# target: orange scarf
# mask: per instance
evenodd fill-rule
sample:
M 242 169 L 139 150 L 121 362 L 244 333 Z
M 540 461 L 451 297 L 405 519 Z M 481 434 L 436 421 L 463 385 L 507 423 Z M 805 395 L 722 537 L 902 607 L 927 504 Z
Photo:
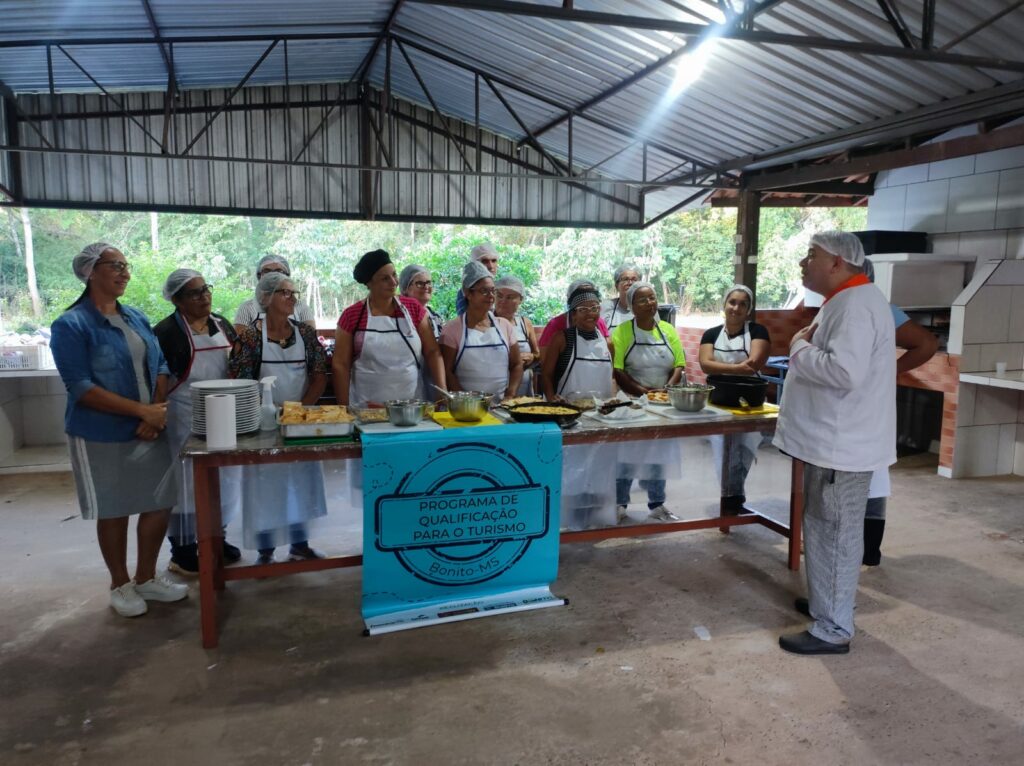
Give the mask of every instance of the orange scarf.
M 839 293 L 847 289 L 864 285 L 871 284 L 870 280 L 865 273 L 858 273 L 851 277 L 826 296 L 824 303 L 826 303 Z

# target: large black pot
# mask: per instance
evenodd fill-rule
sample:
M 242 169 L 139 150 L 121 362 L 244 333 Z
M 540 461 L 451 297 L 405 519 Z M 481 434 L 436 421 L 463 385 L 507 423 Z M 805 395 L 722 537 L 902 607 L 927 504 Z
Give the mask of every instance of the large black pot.
M 749 406 L 756 407 L 763 405 L 766 397 L 768 382 L 759 377 L 753 376 L 721 375 L 708 375 L 707 384 L 714 386 L 714 390 L 710 393 L 710 403 L 727 407 L 741 407 L 740 397 L 744 399 Z

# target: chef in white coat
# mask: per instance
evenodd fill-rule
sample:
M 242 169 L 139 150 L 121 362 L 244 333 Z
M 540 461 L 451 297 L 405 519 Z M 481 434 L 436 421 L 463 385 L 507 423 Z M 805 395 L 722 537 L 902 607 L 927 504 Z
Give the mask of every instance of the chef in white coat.
M 613 393 L 612 343 L 597 328 L 600 312 L 600 294 L 592 284 L 586 283 L 576 288 L 569 296 L 569 326 L 552 336 L 543 358 L 541 376 L 542 389 L 549 400 L 556 400 L 577 392 L 590 393 L 599 398 L 608 399 Z M 614 480 L 619 448 L 615 444 L 570 445 L 563 449 L 562 492 L 563 526 L 572 529 L 616 524 L 614 510 Z
M 307 325 L 290 319 L 300 295 L 290 278 L 283 273 L 269 273 L 261 278 L 255 291 L 262 315 L 253 325 L 244 328 L 233 348 L 229 360 L 230 377 L 257 379 L 274 376 L 273 401 L 278 407 L 287 401 L 297 401 L 307 405 L 316 404 L 326 387 L 326 358 L 315 331 Z M 319 461 L 242 466 L 243 539 L 246 546 L 259 550 L 258 565 L 272 563 L 276 545 L 290 544 L 289 561 L 322 558 L 308 543 L 308 521 L 327 514 L 322 465 Z
M 632 319 L 619 325 L 612 333 L 614 352 L 613 364 L 615 379 L 621 389 L 631 396 L 641 396 L 651 390 L 677 384 L 684 376 L 686 361 L 675 327 L 659 319 L 657 297 L 653 283 L 639 281 L 633 283 L 626 294 L 631 308 Z M 666 479 L 681 478 L 682 449 L 678 439 L 626 442 L 619 446 L 619 461 L 616 473 L 616 502 L 617 522 L 627 521 L 631 487 L 635 478 L 647 493 L 649 518 L 658 521 L 677 521 L 678 517 L 666 508 Z
M 613 332 L 614 328 L 632 319 L 633 313 L 627 295 L 631 286 L 640 280 L 640 273 L 637 267 L 631 264 L 621 264 L 614 272 L 613 276 L 616 295 L 603 301 L 601 305 L 601 317 L 609 332 Z
M 506 398 L 514 396 L 519 389 L 523 370 L 514 326 L 509 320 L 496 316 L 493 311 L 496 290 L 491 273 L 479 261 L 470 261 L 464 266 L 462 285 L 466 301 L 466 312 L 447 323 L 442 331 L 441 348 L 449 390 L 455 391 L 471 391 L 500 395 Z
M 353 278 L 368 288 L 368 297 L 347 307 L 339 318 L 332 366 L 334 392 L 339 403 L 355 408 L 382 405 L 388 401 L 417 399 L 422 393 L 423 366 L 438 386 L 445 388 L 444 367 L 427 310 L 420 302 L 413 298 L 396 294 L 399 283 L 394 265 L 386 251 L 377 250 L 365 253 L 353 269 Z
M 803 655 L 847 654 L 854 631 L 854 608 L 864 544 L 863 525 L 872 472 L 895 463 L 896 391 L 895 326 L 887 300 L 863 273 L 864 249 L 855 235 L 841 232 L 824 232 L 813 235 L 807 255 L 800 262 L 805 288 L 825 296 L 824 304 L 811 325 L 797 332 L 791 340 L 789 369 L 773 444 L 785 453 L 804 462 L 804 541 L 808 599 L 794 604 L 813 621 L 808 630 L 779 638 L 781 649 Z
M 702 370 L 708 375 L 716 374 L 750 376 L 758 374 L 768 360 L 770 349 L 770 338 L 767 328 L 753 321 L 754 299 L 752 290 L 745 285 L 735 284 L 725 292 L 722 303 L 724 324 L 707 329 L 701 339 L 699 360 Z M 726 516 L 741 513 L 745 502 L 745 480 L 754 461 L 763 436 L 758 432 L 709 436 L 715 468 L 721 487 L 721 509 Z
M 154 330 L 171 373 L 168 394 L 167 429 L 169 444 L 179 475 L 178 504 L 173 508 L 168 528 L 168 538 L 171 544 L 170 570 L 185 576 L 198 576 L 192 460 L 180 461 L 176 457 L 191 434 L 192 406 L 190 383 L 228 378 L 228 356 L 237 335 L 230 322 L 223 316 L 213 313 L 211 289 L 200 272 L 190 269 L 177 269 L 167 277 L 162 291 L 163 297 L 175 305 L 175 311 L 156 325 Z M 238 512 L 240 503 L 239 469 L 230 467 L 220 469 L 222 523 L 226 526 Z M 224 540 L 223 557 L 226 563 L 236 563 L 241 557 L 240 549 Z

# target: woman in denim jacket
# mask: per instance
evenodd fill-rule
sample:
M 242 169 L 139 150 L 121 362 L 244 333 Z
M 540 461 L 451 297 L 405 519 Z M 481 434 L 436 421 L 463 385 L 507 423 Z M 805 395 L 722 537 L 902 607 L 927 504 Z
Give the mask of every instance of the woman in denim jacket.
M 87 246 L 73 261 L 74 275 L 87 285 L 83 293 L 52 325 L 51 346 L 54 358 L 68 394 L 65 422 L 82 519 L 96 520 L 100 549 L 111 576 L 110 605 L 120 616 L 133 617 L 147 612 L 147 601 L 177 601 L 187 597 L 187 586 L 174 583 L 155 573 L 156 561 L 167 526 L 169 510 L 176 500 L 176 487 L 171 469 L 172 460 L 165 432 L 168 369 L 158 343 L 143 312 L 118 303 L 130 279 L 130 267 L 121 251 L 105 242 Z M 138 555 L 134 580 L 129 576 L 127 564 L 128 516 L 139 514 L 137 525 Z

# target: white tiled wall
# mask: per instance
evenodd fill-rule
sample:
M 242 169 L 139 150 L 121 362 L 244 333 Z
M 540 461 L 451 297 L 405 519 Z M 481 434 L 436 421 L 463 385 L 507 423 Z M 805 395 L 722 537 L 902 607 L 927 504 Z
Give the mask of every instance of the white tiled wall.
M 1006 257 L 1024 259 L 1024 146 L 883 172 L 877 175 L 875 193 L 868 202 L 868 229 L 929 232 L 932 252 L 939 254 L 975 255 L 981 260 Z

